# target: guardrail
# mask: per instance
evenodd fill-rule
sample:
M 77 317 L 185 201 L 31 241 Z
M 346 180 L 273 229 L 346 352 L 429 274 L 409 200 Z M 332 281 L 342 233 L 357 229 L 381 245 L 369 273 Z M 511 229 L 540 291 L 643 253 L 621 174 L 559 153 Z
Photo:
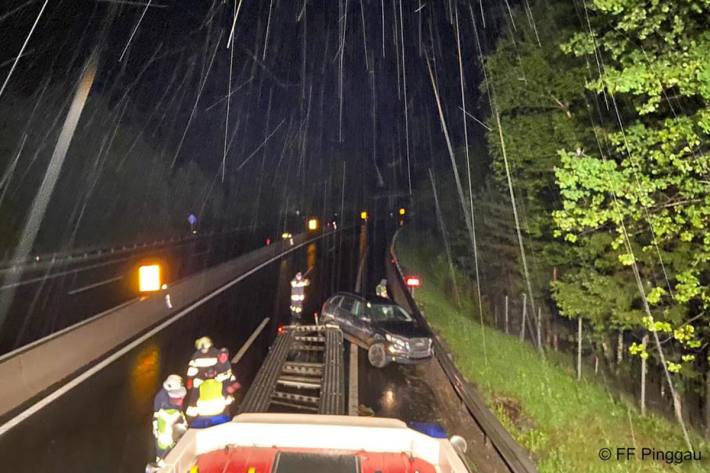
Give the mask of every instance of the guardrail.
M 0 271 L 4 271 L 16 269 L 20 267 L 28 267 L 33 268 L 43 263 L 49 262 L 54 263 L 62 261 L 70 261 L 76 259 L 87 259 L 92 257 L 103 256 L 107 254 L 118 254 L 125 253 L 145 248 L 145 249 L 158 247 L 166 245 L 196 240 L 217 235 L 224 235 L 242 230 L 248 227 L 237 227 L 226 231 L 192 234 L 179 238 L 172 237 L 159 240 L 141 242 L 130 244 L 118 245 L 111 247 L 89 247 L 62 252 L 49 253 L 30 255 L 23 259 L 9 260 L 8 259 L 0 260 Z
M 395 234 L 389 249 L 389 256 L 385 262 L 389 285 L 397 302 L 407 308 L 414 317 L 433 334 L 433 346 L 435 357 L 466 409 L 512 473 L 538 473 L 537 468 L 526 450 L 515 441 L 487 406 L 476 389 L 469 383 L 465 379 L 453 362 L 450 355 L 419 310 L 414 299 L 405 284 L 402 270 L 395 251 L 395 246 L 400 229 Z

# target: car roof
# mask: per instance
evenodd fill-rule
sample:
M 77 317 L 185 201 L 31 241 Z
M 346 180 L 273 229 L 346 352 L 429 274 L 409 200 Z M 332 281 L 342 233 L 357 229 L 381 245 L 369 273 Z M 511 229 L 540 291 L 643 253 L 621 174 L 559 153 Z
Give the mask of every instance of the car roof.
M 374 294 L 369 294 L 363 295 L 345 291 L 340 291 L 335 294 L 331 297 L 342 296 L 346 296 L 355 298 L 359 300 L 377 304 L 399 305 L 391 299 L 378 296 Z

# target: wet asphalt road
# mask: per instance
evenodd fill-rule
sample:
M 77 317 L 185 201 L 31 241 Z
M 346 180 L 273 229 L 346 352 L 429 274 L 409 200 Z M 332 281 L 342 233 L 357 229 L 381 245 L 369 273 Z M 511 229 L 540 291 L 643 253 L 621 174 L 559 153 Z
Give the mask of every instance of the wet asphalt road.
M 295 272 L 312 268 L 304 311 L 306 321 L 334 291 L 354 289 L 358 267 L 359 231 L 326 237 L 316 243 L 312 243 L 273 263 L 198 308 L 189 316 L 181 319 L 37 413 L 0 438 L 0 456 L 4 470 L 18 472 L 118 472 L 143 471 L 145 464 L 153 456 L 153 439 L 151 433 L 152 399 L 166 376 L 173 372 L 184 374 L 196 337 L 209 335 L 218 347 L 226 346 L 233 355 L 265 317 L 272 317 L 271 322 L 234 370 L 244 388 L 237 398 L 237 403 L 248 387 L 266 354 L 279 325 L 288 323 L 289 283 Z M 377 416 L 396 417 L 404 420 L 435 421 L 439 418 L 432 392 L 417 374 L 417 367 L 391 365 L 381 370 L 369 367 L 364 351 L 360 350 L 360 403 L 372 408 Z M 394 230 L 394 225 L 370 224 L 370 238 L 363 287 L 369 293 L 384 274 L 383 265 L 387 238 Z
M 360 348 L 358 361 L 359 381 L 359 404 L 371 409 L 375 416 L 396 418 L 406 421 L 429 422 L 441 424 L 443 419 L 433 391 L 424 380 L 421 370 L 421 365 L 408 365 L 390 364 L 380 370 L 369 365 L 366 351 Z M 368 251 L 361 285 L 364 293 L 374 293 L 375 287 L 385 275 L 384 264 L 391 238 L 397 227 L 397 219 L 389 219 L 369 225 L 368 240 Z

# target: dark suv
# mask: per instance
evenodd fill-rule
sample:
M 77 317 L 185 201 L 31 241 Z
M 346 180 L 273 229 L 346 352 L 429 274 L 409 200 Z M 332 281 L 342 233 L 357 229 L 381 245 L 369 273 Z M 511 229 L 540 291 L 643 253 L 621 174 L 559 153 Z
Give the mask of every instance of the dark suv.
M 328 299 L 324 304 L 321 311 L 321 321 L 335 323 L 347 334 L 356 339 L 358 344 L 368 349 L 368 359 L 373 366 L 380 368 L 391 362 L 404 363 L 414 363 L 432 358 L 431 335 L 425 328 L 421 327 L 407 311 L 389 299 L 376 296 L 365 297 L 350 293 L 340 292 Z

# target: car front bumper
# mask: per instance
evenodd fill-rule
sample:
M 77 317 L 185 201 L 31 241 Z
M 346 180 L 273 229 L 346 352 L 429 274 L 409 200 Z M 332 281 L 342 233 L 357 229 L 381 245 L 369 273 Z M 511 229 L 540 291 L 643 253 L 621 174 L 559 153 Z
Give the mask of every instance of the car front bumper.
M 432 358 L 433 354 L 432 348 L 415 350 L 407 349 L 401 349 L 391 344 L 388 345 L 387 350 L 388 359 L 392 362 L 403 364 L 413 364 L 426 361 Z
M 433 355 L 431 354 L 421 357 L 409 357 L 405 355 L 390 355 L 390 361 L 395 363 L 402 364 L 415 364 L 425 362 L 431 359 Z

